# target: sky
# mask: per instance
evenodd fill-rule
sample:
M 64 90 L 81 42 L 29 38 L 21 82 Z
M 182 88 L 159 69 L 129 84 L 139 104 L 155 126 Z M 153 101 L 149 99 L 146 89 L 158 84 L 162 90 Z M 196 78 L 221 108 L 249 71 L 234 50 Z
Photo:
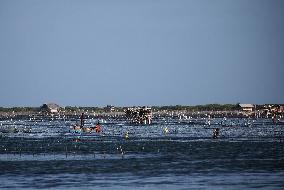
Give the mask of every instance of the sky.
M 0 0 L 0 107 L 25 106 L 38 106 L 47 102 L 54 102 L 64 106 L 105 106 L 109 104 L 117 106 L 148 105 L 191 105 L 215 103 L 253 103 L 257 104 L 272 103 L 284 103 L 284 0 L 279 0 Z

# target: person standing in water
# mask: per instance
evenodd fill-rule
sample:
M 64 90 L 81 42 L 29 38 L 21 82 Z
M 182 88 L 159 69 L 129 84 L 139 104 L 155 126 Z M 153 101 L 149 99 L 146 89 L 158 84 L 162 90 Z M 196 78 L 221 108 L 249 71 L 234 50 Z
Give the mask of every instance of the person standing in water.
M 84 113 L 82 113 L 80 118 L 81 122 L 80 128 L 81 126 L 81 129 L 84 125 Z
M 96 133 L 100 133 L 101 131 L 101 127 L 99 122 L 98 122 L 95 127 L 95 129 Z
M 220 128 L 219 130 L 219 128 L 215 128 L 213 131 L 213 138 L 216 139 L 219 137 Z

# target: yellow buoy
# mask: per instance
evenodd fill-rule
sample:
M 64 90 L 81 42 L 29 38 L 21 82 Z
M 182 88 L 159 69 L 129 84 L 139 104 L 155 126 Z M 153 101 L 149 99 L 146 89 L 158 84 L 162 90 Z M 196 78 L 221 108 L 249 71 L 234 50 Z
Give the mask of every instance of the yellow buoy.
M 127 131 L 124 136 L 126 140 L 127 139 L 129 138 L 129 133 Z
M 169 130 L 166 126 L 164 129 L 164 133 L 168 134 L 167 133 L 169 132 Z

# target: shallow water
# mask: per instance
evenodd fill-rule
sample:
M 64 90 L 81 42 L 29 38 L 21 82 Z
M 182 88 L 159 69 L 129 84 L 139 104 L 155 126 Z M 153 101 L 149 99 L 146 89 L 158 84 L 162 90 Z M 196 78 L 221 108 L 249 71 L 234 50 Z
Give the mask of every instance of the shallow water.
M 211 125 L 205 125 L 206 121 L 201 119 L 183 120 L 167 119 L 156 120 L 153 125 L 147 126 L 130 124 L 126 121 L 106 120 L 102 125 L 103 133 L 76 133 L 69 128 L 75 122 L 74 119 L 56 119 L 52 120 L 46 119 L 36 120 L 22 119 L 17 121 L 6 120 L 0 121 L 0 189 L 43 189 L 47 188 L 64 189 L 180 189 L 284 189 L 284 123 L 273 123 L 268 119 L 249 120 L 245 119 L 226 119 L 226 127 L 221 127 L 220 123 L 225 122 L 218 119 L 212 120 Z M 220 126 L 220 137 L 212 140 L 212 129 Z M 91 126 L 97 121 L 91 118 L 86 121 L 86 125 Z M 125 132 L 129 132 L 129 139 L 124 138 Z

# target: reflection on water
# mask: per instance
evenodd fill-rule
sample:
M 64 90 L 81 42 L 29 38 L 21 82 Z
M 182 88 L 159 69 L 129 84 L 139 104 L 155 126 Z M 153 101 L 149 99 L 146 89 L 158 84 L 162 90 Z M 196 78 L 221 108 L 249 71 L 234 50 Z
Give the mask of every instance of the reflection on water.
M 67 189 L 91 189 L 95 188 L 114 189 L 189 189 L 242 189 L 284 189 L 284 125 L 280 123 L 273 123 L 269 120 L 227 119 L 227 124 L 222 126 L 220 120 L 216 119 L 208 126 L 204 120 L 158 120 L 151 126 L 136 126 L 123 121 L 108 120 L 103 124 L 101 133 L 75 133 L 70 127 L 74 122 L 70 120 L 50 120 L 33 121 L 22 119 L 17 121 L 8 120 L 0 121 L 0 188 L 20 189 L 24 188 L 35 189 L 44 188 Z M 220 127 L 220 135 L 218 139 L 212 139 L 212 132 L 215 127 Z M 97 122 L 92 119 L 86 120 L 86 125 L 90 126 Z M 124 138 L 127 131 L 129 138 Z

